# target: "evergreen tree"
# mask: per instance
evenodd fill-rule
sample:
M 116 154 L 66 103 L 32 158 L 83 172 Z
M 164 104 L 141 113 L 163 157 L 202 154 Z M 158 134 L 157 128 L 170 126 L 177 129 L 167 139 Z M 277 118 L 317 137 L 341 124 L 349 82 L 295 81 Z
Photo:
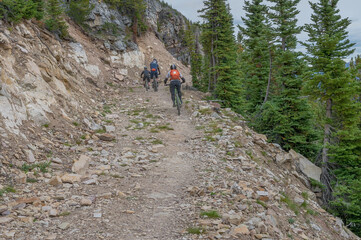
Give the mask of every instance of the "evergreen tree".
M 201 71 L 202 63 L 202 56 L 200 52 L 199 43 L 199 26 L 190 22 L 187 23 L 187 28 L 185 32 L 185 45 L 186 45 L 188 49 L 187 49 L 190 54 L 191 72 L 193 86 L 199 89 L 200 90 L 204 90 L 202 87 L 201 81 L 201 77 L 202 69 Z
M 310 96 L 320 101 L 325 110 L 325 118 L 323 126 L 322 170 L 321 181 L 326 187 L 323 193 L 324 202 L 329 204 L 332 210 L 360 234 L 361 218 L 361 194 L 360 190 L 361 180 L 361 132 L 359 127 L 361 107 L 357 99 L 360 89 L 356 79 L 347 69 L 343 60 L 354 51 L 353 45 L 347 38 L 347 28 L 350 24 L 350 20 L 341 18 L 337 6 L 338 0 L 320 0 L 316 3 L 310 3 L 313 11 L 311 24 L 305 26 L 309 36 L 309 43 L 305 44 L 309 55 L 308 59 L 311 65 L 311 71 L 307 76 L 306 89 Z M 335 179 L 331 178 L 331 173 L 335 174 Z
M 271 77 L 270 72 L 272 48 L 272 29 L 267 17 L 268 11 L 268 7 L 263 4 L 263 0 L 253 0 L 245 2 L 244 10 L 246 11 L 246 17 L 242 17 L 245 27 L 238 26 L 240 30 L 241 36 L 238 37 L 242 39 L 241 43 L 244 50 L 241 55 L 242 69 L 244 74 L 242 82 L 245 93 L 247 104 L 243 106 L 243 109 L 247 115 L 250 115 L 256 111 L 257 107 L 261 106 L 266 96 L 267 84 Z
M 0 1 L 0 18 L 5 20 L 11 22 L 17 23 L 24 19 L 30 19 L 35 17 L 39 19 L 41 18 L 41 12 L 38 12 L 38 8 L 44 2 L 39 0 L 35 1 L 31 0 L 2 0 L 4 1 Z
M 302 80 L 301 75 L 306 67 L 300 57 L 300 53 L 295 51 L 297 43 L 296 35 L 300 33 L 302 28 L 297 26 L 297 13 L 298 15 L 297 5 L 301 0 L 269 0 L 276 4 L 270 8 L 272 10 L 269 15 L 275 26 L 275 44 L 272 77 L 272 82 L 273 86 L 268 86 L 272 83 L 269 80 L 264 102 L 259 111 L 255 126 L 257 130 L 266 134 L 271 141 L 279 144 L 286 150 L 294 149 L 309 158 L 313 158 L 316 154 L 318 150 L 316 143 L 317 137 L 312 126 L 312 112 L 307 100 L 301 96 Z
M 61 37 L 66 37 L 68 34 L 67 29 L 68 27 L 65 22 L 62 16 L 62 15 L 64 11 L 60 4 L 59 0 L 48 0 L 47 5 L 47 20 L 45 21 L 45 25 L 48 30 L 53 32 L 57 34 Z
M 94 5 L 90 4 L 89 0 L 79 0 L 77 1 L 70 1 L 69 6 L 67 10 L 67 13 L 73 21 L 82 26 L 85 27 L 84 23 L 94 7 Z
M 212 92 L 213 96 L 222 100 L 224 105 L 229 107 L 238 108 L 240 103 L 240 73 L 236 62 L 237 58 L 237 49 L 233 28 L 233 19 L 231 15 L 229 6 L 226 2 L 226 0 L 208 0 L 204 2 L 205 8 L 199 11 L 203 14 L 201 16 L 204 20 L 204 24 L 202 25 L 203 33 L 202 35 L 204 50 L 210 63 L 209 70 L 210 77 L 208 83 L 208 90 Z

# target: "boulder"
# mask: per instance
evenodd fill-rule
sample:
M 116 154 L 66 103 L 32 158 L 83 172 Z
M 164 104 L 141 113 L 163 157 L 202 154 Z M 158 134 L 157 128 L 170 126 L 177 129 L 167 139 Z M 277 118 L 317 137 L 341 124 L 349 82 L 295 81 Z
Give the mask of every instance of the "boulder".
M 298 169 L 305 175 L 309 178 L 311 178 L 320 182 L 320 178 L 322 171 L 320 167 L 318 167 L 306 158 L 301 155 L 298 162 Z
M 60 177 L 58 176 L 54 176 L 51 180 L 50 178 L 49 184 L 53 186 L 57 186 L 63 183 L 62 182 L 62 181 Z
M 75 173 L 84 175 L 85 174 L 87 170 L 89 165 L 90 159 L 89 157 L 85 155 L 81 155 L 78 161 L 75 162 L 72 167 L 72 171 Z
M 72 183 L 72 184 L 76 182 L 80 182 L 81 180 L 81 175 L 75 174 L 66 174 L 62 176 L 61 179 L 63 183 Z
M 100 140 L 105 141 L 111 141 L 115 140 L 115 136 L 114 136 L 110 134 L 103 134 L 98 136 Z

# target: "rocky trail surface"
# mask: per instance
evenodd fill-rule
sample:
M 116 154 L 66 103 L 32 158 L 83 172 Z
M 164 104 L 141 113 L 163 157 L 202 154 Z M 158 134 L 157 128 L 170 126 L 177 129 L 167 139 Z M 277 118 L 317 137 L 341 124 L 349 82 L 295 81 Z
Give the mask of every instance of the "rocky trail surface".
M 53 157 L 49 166 L 26 169 L 22 175 L 25 184 L 14 193 L 10 191 L 4 194 L 0 208 L 1 238 L 8 239 L 196 239 L 357 239 L 342 224 L 340 220 L 334 218 L 318 206 L 315 195 L 304 186 L 298 173 L 291 166 L 289 169 L 277 166 L 276 159 L 286 166 L 289 155 L 274 145 L 266 142 L 266 138 L 249 130 L 240 117 L 228 109 L 214 111 L 213 105 L 201 100 L 197 92 L 185 91 L 184 105 L 181 116 L 176 116 L 176 110 L 171 107 L 169 91 L 163 87 L 156 93 L 136 86 L 117 90 L 110 88 L 102 103 L 102 112 L 97 116 L 104 123 L 104 129 L 94 122 L 88 124 L 90 129 L 83 130 L 82 124 L 73 128 L 85 132 L 75 145 L 66 143 L 61 157 Z M 61 158 L 71 158 L 76 160 L 71 164 L 67 164 Z
M 126 52 L 109 50 L 106 44 L 90 38 L 70 24 L 69 30 L 73 42 L 59 42 L 49 33 L 28 22 L 17 26 L 13 32 L 3 28 L 0 37 L 0 137 L 0 239 L 34 240 L 43 239 L 92 239 L 136 240 L 146 239 L 174 240 L 206 239 L 321 240 L 358 239 L 336 218 L 326 212 L 318 203 L 321 190 L 317 184 L 311 184 L 310 178 L 319 179 L 320 170 L 305 158 L 293 151 L 285 152 L 276 144 L 268 143 L 266 137 L 251 130 L 240 115 L 203 100 L 203 94 L 196 91 L 184 90 L 185 97 L 181 117 L 171 105 L 169 89 L 161 86 L 159 92 L 147 91 L 136 82 L 144 64 L 156 57 L 161 64 L 162 78 L 170 63 L 176 63 L 188 81 L 190 69 L 183 65 L 172 56 L 155 34 L 148 33 L 140 39 L 135 50 Z

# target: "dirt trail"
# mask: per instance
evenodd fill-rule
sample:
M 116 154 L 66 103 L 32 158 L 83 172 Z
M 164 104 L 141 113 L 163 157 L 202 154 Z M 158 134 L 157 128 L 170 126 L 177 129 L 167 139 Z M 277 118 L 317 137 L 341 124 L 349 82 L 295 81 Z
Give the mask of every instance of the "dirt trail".
M 160 114 L 164 116 L 166 122 L 170 123 L 169 127 L 175 130 L 156 134 L 166 146 L 158 151 L 163 155 L 163 159 L 153 168 L 146 172 L 144 176 L 139 179 L 138 183 L 141 188 L 138 194 L 142 202 L 133 210 L 137 213 L 120 221 L 125 222 L 128 226 L 132 226 L 127 232 L 122 234 L 124 239 L 178 239 L 177 237 L 184 229 L 185 220 L 187 219 L 184 205 L 187 205 L 186 194 L 186 188 L 194 181 L 195 177 L 192 160 L 184 156 L 189 149 L 185 141 L 194 135 L 194 129 L 187 113 L 183 111 L 181 116 L 176 116 L 176 110 L 171 107 L 169 94 L 166 87 L 161 87 L 157 93 L 150 91 L 144 95 L 144 89 L 137 89 L 136 94 L 131 96 L 144 97 L 148 97 L 151 107 L 148 111 L 152 114 Z M 149 137 L 153 135 L 146 132 L 142 132 L 143 137 Z
M 186 191 L 196 179 L 194 167 L 197 161 L 188 155 L 192 148 L 187 144 L 188 139 L 194 138 L 197 132 L 194 127 L 186 110 L 182 109 L 182 116 L 177 116 L 176 109 L 172 107 L 168 87 L 160 86 L 159 92 L 145 92 L 144 88 L 138 88 L 127 89 L 114 99 L 116 107 L 113 108 L 114 124 L 117 130 L 117 143 L 109 146 L 108 150 L 110 154 L 125 156 L 133 152 L 137 155 L 145 154 L 144 159 L 154 157 L 158 160 L 143 161 L 140 157 L 137 162 L 132 157 L 124 160 L 129 163 L 112 166 L 112 173 L 100 177 L 98 185 L 87 185 L 71 192 L 73 196 L 91 197 L 97 196 L 95 204 L 87 208 L 79 208 L 69 216 L 65 217 L 61 222 L 71 222 L 73 231 L 63 232 L 63 239 L 76 236 L 76 239 L 121 239 L 131 240 L 136 239 L 187 239 L 181 237 L 191 218 L 193 206 L 188 201 L 189 195 Z M 126 195 L 110 199 L 103 198 L 107 193 L 113 192 L 113 197 L 115 191 L 120 191 Z M 101 213 L 101 218 L 94 218 L 96 213 Z M 113 176 L 119 174 L 119 178 Z

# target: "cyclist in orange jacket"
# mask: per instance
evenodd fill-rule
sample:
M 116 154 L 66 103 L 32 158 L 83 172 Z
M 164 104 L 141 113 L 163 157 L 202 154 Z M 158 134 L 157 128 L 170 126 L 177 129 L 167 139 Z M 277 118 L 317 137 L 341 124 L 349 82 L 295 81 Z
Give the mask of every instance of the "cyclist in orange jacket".
M 164 81 L 164 84 L 166 84 L 169 78 L 170 82 L 170 88 L 171 96 L 173 104 L 173 107 L 175 107 L 175 94 L 174 92 L 176 87 L 181 103 L 182 103 L 181 90 L 181 81 L 179 80 L 182 80 L 182 83 L 185 83 L 185 79 L 182 75 L 177 69 L 175 64 L 173 64 L 170 66 L 170 70 L 167 75 Z

